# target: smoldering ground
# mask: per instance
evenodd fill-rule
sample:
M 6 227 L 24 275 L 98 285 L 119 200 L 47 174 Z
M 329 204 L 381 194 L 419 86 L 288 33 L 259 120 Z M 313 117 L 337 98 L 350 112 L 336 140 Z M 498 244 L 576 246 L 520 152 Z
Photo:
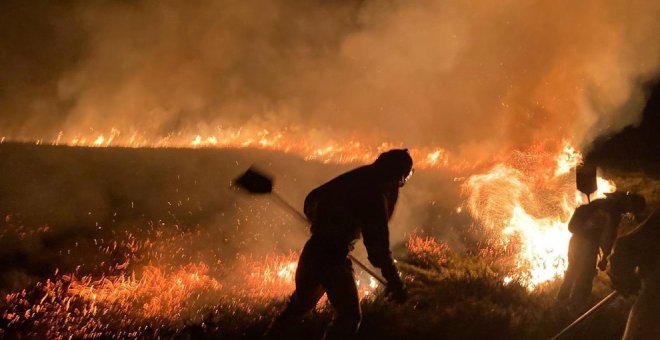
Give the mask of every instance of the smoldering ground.
M 637 121 L 645 95 L 641 84 L 659 73 L 658 2 L 650 0 L 630 1 L 535 2 L 513 1 L 448 2 L 437 0 L 397 1 L 277 1 L 167 1 L 39 2 L 3 1 L 0 63 L 6 66 L 0 77 L 1 135 L 9 139 L 55 141 L 61 131 L 68 138 L 93 131 L 107 133 L 114 128 L 127 138 L 136 132 L 154 139 L 186 133 L 211 135 L 220 127 L 259 127 L 277 131 L 292 126 L 312 132 L 307 139 L 354 137 L 362 141 L 388 141 L 413 146 L 440 146 L 471 162 L 524 147 L 535 141 L 568 139 L 582 149 L 601 132 L 614 131 Z

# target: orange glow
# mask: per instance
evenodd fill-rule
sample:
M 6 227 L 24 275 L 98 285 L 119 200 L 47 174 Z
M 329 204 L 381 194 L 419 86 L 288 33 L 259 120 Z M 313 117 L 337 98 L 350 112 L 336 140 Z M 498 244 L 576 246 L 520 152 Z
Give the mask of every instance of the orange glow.
M 33 322 L 37 325 L 48 325 L 45 334 L 48 338 L 63 338 L 76 337 L 95 338 L 102 337 L 109 328 L 116 328 L 121 330 L 137 328 L 132 337 L 138 336 L 144 324 L 155 327 L 176 322 L 184 316 L 195 319 L 203 317 L 203 306 L 209 302 L 203 299 L 212 294 L 217 302 L 222 285 L 208 274 L 209 267 L 202 263 L 193 263 L 170 270 L 165 270 L 152 266 L 143 267 L 140 274 L 136 273 L 97 277 L 87 276 L 77 277 L 73 274 L 63 275 L 56 275 L 56 279 L 37 284 L 35 290 L 29 294 L 25 290 L 5 296 L 6 308 L 3 317 L 9 325 L 22 322 Z M 42 295 L 41 299 L 33 300 L 32 294 Z
M 411 256 L 411 258 L 415 260 L 431 266 L 440 267 L 447 265 L 449 261 L 449 255 L 450 251 L 448 245 L 443 242 L 439 242 L 433 238 L 429 237 L 422 237 L 417 235 L 413 235 L 407 241 L 406 246 Z
M 297 128 L 287 128 L 277 131 L 266 128 L 218 128 L 211 134 L 190 133 L 179 133 L 160 138 L 148 138 L 138 133 L 125 134 L 113 128 L 106 132 L 92 131 L 86 134 L 77 133 L 70 135 L 62 131 L 52 141 L 42 140 L 53 145 L 64 145 L 84 147 L 144 147 L 161 148 L 165 147 L 176 148 L 253 148 L 277 151 L 296 154 L 307 160 L 314 160 L 326 163 L 370 163 L 381 153 L 390 149 L 408 147 L 417 168 L 459 168 L 459 165 L 449 163 L 450 156 L 447 151 L 439 147 L 409 147 L 402 144 L 382 142 L 366 143 L 357 138 L 333 139 L 322 139 L 310 132 L 304 132 Z
M 262 259 L 257 260 L 247 257 L 239 256 L 239 264 L 238 268 L 243 268 L 240 276 L 244 277 L 239 286 L 232 288 L 241 292 L 241 295 L 248 296 L 255 299 L 269 299 L 285 297 L 291 294 L 295 288 L 295 274 L 297 267 L 298 253 L 290 253 L 289 255 L 281 256 L 269 255 Z M 371 294 L 378 286 L 378 282 L 366 273 L 357 270 L 356 281 L 360 297 L 365 298 Z
M 576 190 L 573 177 L 569 173 L 579 162 L 581 156 L 569 143 L 558 155 L 554 155 L 556 167 L 552 177 L 548 178 L 548 172 L 544 165 L 548 163 L 543 156 L 533 162 L 502 164 L 495 165 L 488 173 L 471 176 L 463 186 L 468 197 L 467 204 L 468 210 L 473 217 L 489 230 L 500 235 L 503 248 L 515 243 L 520 249 L 516 257 L 516 272 L 505 279 L 506 283 L 516 280 L 532 289 L 542 283 L 562 276 L 567 266 L 567 246 L 571 235 L 567 227 L 568 220 L 577 206 L 586 202 L 586 197 Z M 613 182 L 598 177 L 599 189 L 594 198 L 604 197 L 603 192 L 611 192 L 617 190 Z M 531 157 L 520 157 L 526 160 Z
M 179 325 L 182 320 L 200 320 L 214 308 L 251 313 L 275 300 L 286 298 L 295 288 L 295 276 L 298 254 L 292 252 L 286 255 L 274 254 L 258 258 L 239 256 L 231 267 L 224 264 L 190 263 L 176 266 L 142 265 L 127 262 L 114 267 L 113 275 L 58 275 L 37 285 L 38 298 L 29 295 L 25 290 L 7 295 L 5 300 L 8 307 L 2 316 L 9 325 L 32 320 L 49 325 L 48 337 L 102 337 L 117 329 L 134 329 L 127 336 L 138 337 L 143 326 Z M 563 147 L 550 150 L 542 145 L 535 145 L 524 151 L 517 151 L 484 173 L 454 179 L 462 182 L 466 201 L 454 209 L 457 214 L 468 212 L 506 254 L 512 254 L 512 270 L 503 273 L 503 283 L 519 282 L 531 289 L 563 275 L 567 265 L 567 248 L 570 235 L 566 225 L 575 207 L 586 202 L 586 197 L 576 190 L 572 171 L 583 157 L 569 142 L 563 142 Z M 63 132 L 51 143 L 90 147 L 181 147 L 256 148 L 297 154 L 308 160 L 339 163 L 370 163 L 381 152 L 403 146 L 389 143 L 369 144 L 352 140 L 342 141 L 326 140 L 318 143 L 297 131 L 258 129 L 220 129 L 214 134 L 199 134 L 170 136 L 154 141 L 135 133 L 127 135 L 113 129 L 105 134 L 95 131 L 68 139 Z M 446 266 L 454 255 L 446 243 L 430 238 L 415 236 L 408 240 L 407 247 L 412 258 L 432 267 Z M 450 168 L 458 171 L 462 165 L 452 164 L 448 151 L 437 147 L 409 148 L 417 168 Z M 120 245 L 134 252 L 168 253 L 181 247 L 179 236 L 174 236 L 164 245 L 150 240 L 138 241 L 132 236 Z M 357 271 L 356 282 L 361 300 L 372 298 L 379 287 L 378 282 L 364 272 Z M 604 193 L 616 190 L 614 182 L 598 177 L 598 190 L 592 198 L 604 197 Z M 326 306 L 324 299 L 317 308 Z
M 553 176 L 560 176 L 565 174 L 569 172 L 582 162 L 582 156 L 571 144 L 564 140 L 564 146 L 561 152 L 557 157 L 557 165 Z
M 118 306 L 124 313 L 133 314 L 146 318 L 159 317 L 170 319 L 175 319 L 190 301 L 194 292 L 200 290 L 218 291 L 221 287 L 220 283 L 208 276 L 208 266 L 200 263 L 183 266 L 170 273 L 165 273 L 159 268 L 151 266 L 144 266 L 142 274 L 138 277 L 134 272 L 130 276 L 122 275 L 114 277 L 105 277 L 95 280 L 88 276 L 79 280 L 72 278 L 67 291 L 67 295 L 81 298 L 89 303 L 87 310 L 92 313 L 98 310 L 97 306 L 101 304 Z
M 35 300 L 25 290 L 5 296 L 6 308 L 2 316 L 9 325 L 33 320 L 48 326 L 47 335 L 54 338 L 67 337 L 102 337 L 107 329 L 112 334 L 118 329 L 138 329 L 133 336 L 138 336 L 146 324 L 155 327 L 176 325 L 183 320 L 201 320 L 211 310 L 220 306 L 224 309 L 251 313 L 274 299 L 283 299 L 293 292 L 295 285 L 294 279 L 298 256 L 295 252 L 287 255 L 272 255 L 258 259 L 239 257 L 237 264 L 228 269 L 224 275 L 211 274 L 211 268 L 203 263 L 192 263 L 167 270 L 151 265 L 143 266 L 139 273 L 134 272 L 110 276 L 83 276 L 79 278 L 72 274 L 56 275 L 56 279 L 37 284 L 36 292 L 42 298 Z M 359 272 L 356 281 L 361 299 L 372 297 L 379 284 L 364 272 Z M 323 308 L 326 301 L 325 297 L 319 304 L 318 308 Z M 217 274 L 224 268 L 213 268 Z

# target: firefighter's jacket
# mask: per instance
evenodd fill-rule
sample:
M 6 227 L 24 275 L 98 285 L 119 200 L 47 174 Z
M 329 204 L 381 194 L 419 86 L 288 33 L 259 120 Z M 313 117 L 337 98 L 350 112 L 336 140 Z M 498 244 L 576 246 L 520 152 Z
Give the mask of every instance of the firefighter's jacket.
M 622 219 L 624 209 L 622 204 L 612 199 L 596 199 L 589 204 L 578 207 L 569 221 L 569 231 L 576 235 L 587 239 L 599 245 L 605 257 L 609 255 L 617 236 L 618 226 Z
M 362 236 L 368 253 L 369 260 L 374 266 L 383 269 L 383 275 L 387 276 L 386 271 L 394 269 L 393 261 L 389 247 L 389 237 L 388 222 L 392 214 L 397 200 L 399 187 L 396 182 L 384 180 L 382 175 L 374 165 L 367 165 L 345 173 L 335 178 L 310 192 L 305 200 L 304 209 L 305 214 L 311 222 L 312 238 L 318 239 L 339 250 L 341 256 L 345 256 L 350 250 L 355 241 Z

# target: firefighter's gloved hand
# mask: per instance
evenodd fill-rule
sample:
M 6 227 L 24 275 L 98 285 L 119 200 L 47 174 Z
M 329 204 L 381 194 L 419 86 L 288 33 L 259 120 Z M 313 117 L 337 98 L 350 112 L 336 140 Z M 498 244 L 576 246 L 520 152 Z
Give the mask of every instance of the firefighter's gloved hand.
M 388 282 L 385 290 L 385 294 L 388 299 L 394 302 L 401 303 L 406 302 L 408 296 L 407 291 L 404 285 L 400 282 L 394 282 L 392 283 Z
M 600 260 L 597 266 L 600 271 L 605 271 L 607 269 L 608 261 L 606 258 L 602 258 L 604 259 Z
M 376 262 L 377 266 L 381 268 L 383 276 L 387 282 L 385 293 L 386 297 L 391 300 L 399 303 L 403 303 L 407 298 L 407 293 L 404 285 L 400 277 L 396 267 L 388 253 L 387 260 L 388 261 Z

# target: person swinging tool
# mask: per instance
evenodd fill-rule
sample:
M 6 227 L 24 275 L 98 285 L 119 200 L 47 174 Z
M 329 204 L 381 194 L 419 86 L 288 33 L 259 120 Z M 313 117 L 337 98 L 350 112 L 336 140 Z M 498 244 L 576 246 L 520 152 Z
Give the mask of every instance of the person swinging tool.
M 568 259 L 569 263 L 557 297 L 559 301 L 567 301 L 578 307 L 584 305 L 591 294 L 593 278 L 596 274 L 596 266 L 603 272 L 607 267 L 608 259 L 617 236 L 618 227 L 623 215 L 627 213 L 639 214 L 645 208 L 645 201 L 643 196 L 625 192 L 615 192 L 607 195 L 605 199 L 598 199 L 577 208 L 569 222 L 569 231 L 574 234 L 569 241 Z M 602 258 L 598 262 L 599 250 Z
M 296 288 L 283 312 L 272 323 L 266 336 L 270 338 L 286 338 L 291 329 L 305 314 L 313 309 L 325 293 L 336 313 L 334 320 L 325 335 L 327 339 L 349 339 L 357 333 L 361 320 L 360 304 L 351 261 L 348 256 L 356 241 L 362 235 L 369 259 L 373 266 L 380 269 L 387 282 L 386 292 L 393 301 L 404 302 L 407 296 L 405 288 L 400 278 L 389 248 L 389 237 L 388 222 L 394 210 L 400 188 L 404 185 L 412 173 L 412 159 L 406 149 L 395 149 L 382 153 L 373 164 L 360 167 L 339 176 L 311 191 L 305 199 L 304 212 L 311 223 L 311 237 L 305 245 L 300 256 L 295 277 Z

